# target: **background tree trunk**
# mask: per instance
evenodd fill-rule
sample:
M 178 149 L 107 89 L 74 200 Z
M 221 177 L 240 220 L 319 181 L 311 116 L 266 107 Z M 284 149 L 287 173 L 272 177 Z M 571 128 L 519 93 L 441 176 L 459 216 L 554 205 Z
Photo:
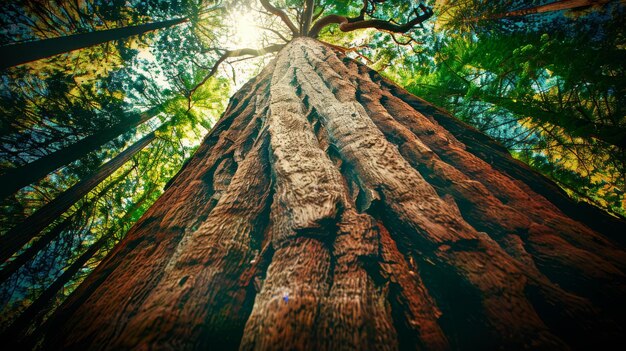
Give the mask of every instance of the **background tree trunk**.
M 10 340 L 27 334 L 29 330 L 35 328 L 48 310 L 53 299 L 63 287 L 71 281 L 79 271 L 90 260 L 106 245 L 109 244 L 113 236 L 118 233 L 119 227 L 112 227 L 97 240 L 92 244 L 75 260 L 70 265 L 64 269 L 62 274 L 57 277 L 54 282 L 43 291 L 11 324 L 8 328 L 4 330 L 0 336 L 0 340 Z M 125 214 L 120 220 L 121 224 L 128 220 L 143 204 L 149 197 L 154 189 L 154 187 L 150 187 L 142 196 Z
M 0 262 L 4 262 L 27 243 L 31 240 L 42 230 L 52 223 L 75 203 L 86 195 L 95 187 L 116 171 L 136 154 L 152 142 L 156 137 L 155 132 L 151 132 L 137 141 L 96 170 L 95 172 L 80 181 L 65 191 L 7 232 L 0 239 Z
M 21 267 L 27 262 L 31 260 L 49 244 L 60 236 L 66 229 L 71 228 L 72 224 L 80 221 L 80 216 L 84 215 L 84 211 L 91 211 L 93 205 L 97 203 L 111 188 L 115 187 L 118 183 L 126 178 L 134 168 L 130 168 L 114 180 L 110 182 L 104 187 L 97 192 L 89 202 L 85 201 L 76 209 L 76 211 L 57 224 L 40 237 L 26 249 L 21 253 L 3 266 L 0 270 L 0 283 L 2 283 L 13 275 Z
M 107 42 L 113 40 L 125 39 L 130 36 L 142 34 L 159 29 L 170 27 L 188 21 L 187 17 L 180 18 L 132 26 L 104 30 L 53 38 L 7 45 L 0 47 L 0 56 L 2 59 L 0 62 L 0 69 L 4 69 L 29 62 L 38 60 L 63 53 Z
M 579 208 L 570 200 L 564 200 L 554 184 L 513 160 L 504 149 L 490 139 L 318 41 L 298 37 L 278 54 L 278 58 L 234 96 L 224 116 L 166 192 L 47 323 L 45 345 L 50 348 L 89 349 L 321 349 L 456 349 L 601 347 L 612 341 L 623 342 L 626 254 L 612 239 L 625 223 L 604 216 L 597 232 L 584 223 L 596 218 L 570 218 L 563 209 Z
M 0 191 L 0 199 L 15 193 L 20 189 L 41 179 L 53 171 L 63 166 L 73 162 L 92 152 L 96 151 L 106 143 L 142 124 L 158 114 L 161 110 L 161 106 L 157 106 L 141 113 L 138 117 L 133 116 L 116 125 L 112 126 L 92 135 L 86 137 L 66 147 L 41 157 L 34 161 L 19 167 L 6 170 L 4 174 L 0 175 L 0 183 L 4 185 Z
M 523 9 L 500 14 L 493 16 L 488 19 L 495 19 L 516 16 L 523 16 L 532 14 L 556 11 L 566 10 L 599 5 L 604 5 L 610 2 L 612 0 L 562 0 L 538 6 Z M 619 0 L 623 2 L 625 1 Z

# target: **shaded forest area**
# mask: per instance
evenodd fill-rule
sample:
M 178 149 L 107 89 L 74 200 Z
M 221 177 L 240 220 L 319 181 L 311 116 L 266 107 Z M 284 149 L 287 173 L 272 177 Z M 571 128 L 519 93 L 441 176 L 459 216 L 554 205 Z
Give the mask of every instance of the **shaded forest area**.
M 182 169 L 227 107 L 237 108 L 238 99 L 227 99 L 250 78 L 256 77 L 285 45 L 304 31 L 331 45 L 340 57 L 355 59 L 410 92 L 438 106 L 502 144 L 498 152 L 508 153 L 553 181 L 582 208 L 581 213 L 596 213 L 598 227 L 619 231 L 619 221 L 626 213 L 626 114 L 624 107 L 626 80 L 625 4 L 621 1 L 426 1 L 424 5 L 403 1 L 231 1 L 89 0 L 78 2 L 25 0 L 0 5 L 0 69 L 0 185 L 1 205 L 0 328 L 3 334 L 36 340 L 55 318 L 56 311 L 171 184 L 171 179 Z M 357 28 L 366 19 L 375 28 Z M 420 20 L 399 31 L 412 18 Z M 501 158 L 494 156 L 491 164 L 495 167 Z

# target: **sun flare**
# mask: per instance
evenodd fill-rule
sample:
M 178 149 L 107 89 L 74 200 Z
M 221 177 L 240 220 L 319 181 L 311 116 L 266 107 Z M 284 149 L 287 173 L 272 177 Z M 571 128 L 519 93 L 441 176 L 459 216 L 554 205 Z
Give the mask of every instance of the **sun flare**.
M 262 30 L 258 26 L 254 15 L 249 12 L 233 12 L 231 15 L 233 21 L 235 25 L 233 26 L 234 30 L 233 36 L 231 40 L 233 45 L 239 48 L 259 48 L 262 35 Z

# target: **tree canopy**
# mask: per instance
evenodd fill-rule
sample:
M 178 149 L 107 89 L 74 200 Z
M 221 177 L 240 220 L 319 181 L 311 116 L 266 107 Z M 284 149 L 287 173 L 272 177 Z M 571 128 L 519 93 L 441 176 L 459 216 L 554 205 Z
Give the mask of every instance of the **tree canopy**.
M 383 74 L 416 95 L 445 108 L 461 120 L 501 142 L 512 155 L 553 180 L 575 199 L 592 204 L 617 217 L 626 216 L 626 114 L 624 107 L 626 92 L 626 8 L 623 1 L 519 1 L 493 2 L 478 0 L 450 1 L 353 0 L 349 1 L 313 0 L 89 0 L 78 2 L 24 0 L 0 4 L 0 129 L 1 231 L 0 294 L 2 305 L 1 329 L 22 328 L 21 333 L 32 333 L 100 261 L 161 194 L 226 108 L 230 96 L 272 59 L 273 55 L 294 37 L 309 36 L 322 40 Z M 90 182 L 91 186 L 69 198 L 67 194 Z M 10 239 L 27 228 L 29 236 L 16 241 Z M 119 155 L 130 155 L 116 164 Z M 38 220 L 37 228 L 27 226 Z

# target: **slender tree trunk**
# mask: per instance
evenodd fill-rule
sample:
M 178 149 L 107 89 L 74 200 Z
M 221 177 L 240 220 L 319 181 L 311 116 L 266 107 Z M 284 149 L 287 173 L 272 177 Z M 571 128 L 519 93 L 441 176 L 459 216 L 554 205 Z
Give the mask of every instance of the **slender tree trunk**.
M 506 17 L 517 16 L 521 16 L 530 14 L 557 11 L 566 10 L 597 5 L 604 5 L 612 0 L 562 0 L 543 5 L 525 9 L 509 12 L 505 14 L 501 14 L 499 18 Z
M 55 296 L 72 278 L 85 264 L 90 259 L 98 252 L 111 237 L 113 233 L 108 233 L 93 244 L 66 269 L 52 284 L 47 287 L 37 299 L 22 312 L 19 316 L 0 336 L 0 340 L 4 341 L 19 337 L 27 333 L 28 329 L 37 321 L 37 317 L 45 310 Z
M 13 275 L 18 269 L 31 260 L 51 242 L 57 238 L 67 229 L 73 224 L 80 221 L 80 217 L 86 211 L 90 209 L 100 198 L 121 181 L 125 179 L 134 168 L 130 168 L 115 180 L 110 182 L 94 196 L 92 201 L 84 203 L 72 214 L 56 225 L 39 238 L 22 253 L 6 264 L 0 271 L 0 284 Z
M 539 13 L 568 10 L 597 5 L 604 5 L 612 1 L 610 0 L 562 0 L 546 4 L 529 8 L 493 15 L 486 18 L 477 18 L 473 20 L 475 21 L 488 19 L 490 20 L 510 17 L 519 16 L 524 16 Z M 618 0 L 622 3 L 626 1 L 622 0 Z
M 52 300 L 65 285 L 71 281 L 79 270 L 105 246 L 118 231 L 118 226 L 110 229 L 104 234 L 63 271 L 63 273 L 49 286 L 27 308 L 0 336 L 0 340 L 10 340 L 27 336 L 29 329 L 33 328 L 33 324 L 38 324 L 38 320 L 46 313 Z M 123 224 L 139 209 L 148 198 L 154 188 L 145 191 L 141 197 L 118 222 Z
M 101 167 L 90 176 L 80 181 L 35 212 L 35 213 L 13 228 L 0 238 L 0 262 L 4 262 L 22 247 L 31 240 L 41 231 L 61 215 L 75 203 L 90 192 L 91 190 L 114 172 L 155 139 L 155 132 L 151 132 L 123 151 Z
M 34 161 L 23 166 L 7 170 L 0 177 L 0 184 L 4 184 L 0 190 L 0 199 L 15 193 L 20 189 L 41 179 L 53 171 L 99 149 L 103 145 L 122 134 L 156 116 L 160 111 L 160 105 L 142 113 L 136 118 L 130 118 L 119 124 L 103 130 L 98 133 L 88 136 L 73 144 L 44 156 Z
M 0 69 L 5 69 L 14 66 L 83 48 L 108 42 L 114 40 L 118 40 L 156 30 L 173 26 L 188 21 L 187 17 L 139 25 L 105 30 L 34 41 L 8 45 L 0 47 L 0 56 L 2 59 L 0 62 Z
M 606 237 L 625 227 L 621 220 L 596 232 L 585 224 L 595 218 L 570 218 L 561 208 L 578 207 L 571 201 L 551 203 L 555 185 L 532 171 L 517 178 L 522 167 L 492 140 L 377 75 L 376 73 L 311 38 L 297 38 L 280 52 L 276 60 L 234 96 L 222 119 L 161 197 L 47 323 L 45 345 L 49 348 L 86 349 L 320 349 L 458 349 L 603 347 L 612 341 L 623 342 L 626 254 L 622 247 Z

